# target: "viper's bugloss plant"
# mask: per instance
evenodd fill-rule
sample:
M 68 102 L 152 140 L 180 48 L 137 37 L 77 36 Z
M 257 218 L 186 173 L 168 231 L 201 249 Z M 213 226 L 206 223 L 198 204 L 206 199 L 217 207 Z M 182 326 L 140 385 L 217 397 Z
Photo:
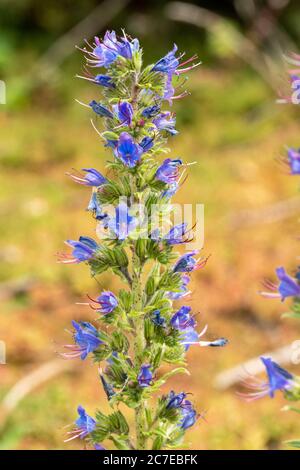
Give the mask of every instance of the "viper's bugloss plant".
M 207 341 L 200 339 L 206 332 L 206 327 L 198 334 L 196 321 L 189 306 L 175 306 L 174 302 L 185 299 L 189 294 L 190 273 L 205 266 L 206 259 L 199 257 L 197 249 L 181 255 L 173 250 L 178 245 L 188 246 L 193 237 L 193 228 L 184 223 L 176 224 L 164 232 L 160 224 L 172 211 L 171 197 L 179 190 L 181 177 L 187 166 L 178 158 L 159 159 L 170 150 L 166 147 L 167 138 L 177 134 L 175 114 L 165 109 L 165 105 L 171 105 L 173 101 L 188 94 L 177 90 L 183 84 L 177 77 L 196 66 L 196 57 L 183 61 L 183 54 L 177 54 L 177 47 L 155 63 L 142 68 L 142 50 L 137 39 L 131 39 L 124 33 L 122 37 L 108 31 L 102 40 L 96 37 L 93 44 L 88 43 L 81 49 L 86 59 L 86 70 L 102 68 L 101 74 L 93 75 L 90 71 L 80 77 L 90 81 L 99 96 L 88 103 L 81 103 L 94 113 L 92 124 L 110 155 L 105 176 L 96 169 L 88 168 L 68 175 L 77 183 L 91 188 L 91 198 L 87 208 L 97 222 L 95 239 L 82 236 L 77 240 L 67 240 L 71 253 L 59 255 L 62 263 L 87 263 L 93 278 L 109 270 L 124 282 L 124 288 L 118 292 L 102 291 L 95 298 L 89 297 L 87 304 L 100 316 L 96 326 L 86 322 L 73 322 L 73 344 L 66 344 L 63 357 L 90 359 L 99 364 L 99 378 L 112 410 L 108 415 L 99 410 L 90 417 L 80 405 L 73 430 L 69 432 L 68 439 L 81 438 L 96 449 L 103 449 L 101 443 L 111 441 L 117 449 L 160 449 L 180 446 L 187 429 L 194 425 L 200 416 L 191 401 L 186 399 L 187 391 L 172 391 L 155 399 L 167 379 L 179 373 L 186 373 L 186 352 L 192 345 L 205 346 L 224 346 L 227 341 L 223 338 Z M 131 429 L 119 407 L 123 403 L 135 412 L 135 429 Z M 160 368 L 169 364 L 169 370 Z
M 244 382 L 244 386 L 249 389 L 249 393 L 240 393 L 246 400 L 250 401 L 267 396 L 274 398 L 276 391 L 281 391 L 286 400 L 294 402 L 300 401 L 300 376 L 297 376 L 284 369 L 270 358 L 261 357 L 267 376 L 267 380 L 265 381 L 252 376 L 248 377 Z M 266 279 L 264 282 L 264 290 L 259 293 L 266 298 L 278 298 L 283 302 L 287 299 L 291 299 L 291 304 L 290 311 L 282 316 L 300 319 L 300 270 L 298 266 L 294 276 L 289 275 L 283 267 L 278 267 L 276 270 L 277 283 Z M 300 86 L 300 55 L 293 53 L 291 57 L 287 57 L 287 61 L 297 67 L 289 71 L 289 75 L 291 91 L 290 96 L 280 96 L 279 103 L 285 103 L 300 104 L 299 96 Z M 290 175 L 300 175 L 300 149 L 288 148 L 286 156 L 279 159 L 286 167 Z M 286 442 L 291 446 L 300 449 L 300 438 Z M 300 414 L 300 408 L 294 406 L 286 405 L 283 410 L 291 410 Z

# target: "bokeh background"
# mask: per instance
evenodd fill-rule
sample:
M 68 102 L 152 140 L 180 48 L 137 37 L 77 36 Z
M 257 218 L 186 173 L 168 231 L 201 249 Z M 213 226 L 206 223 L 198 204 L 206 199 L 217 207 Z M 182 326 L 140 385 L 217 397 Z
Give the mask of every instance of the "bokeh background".
M 281 54 L 300 50 L 300 6 L 298 0 L 246 0 L 203 1 L 188 3 L 163 1 L 97 0 L 0 0 L 0 77 L 7 86 L 7 103 L 0 106 L 0 190 L 1 200 L 0 337 L 7 345 L 7 365 L 0 365 L 0 449 L 60 449 L 81 448 L 81 442 L 64 443 L 65 425 L 75 420 L 77 404 L 81 404 L 92 414 L 95 408 L 108 409 L 94 366 L 88 363 L 62 361 L 55 352 L 66 341 L 71 318 L 93 320 L 92 311 L 75 303 L 82 301 L 86 293 L 97 295 L 99 287 L 90 278 L 85 266 L 66 266 L 56 263 L 55 253 L 63 248 L 63 240 L 85 234 L 93 236 L 93 226 L 85 209 L 90 193 L 71 182 L 64 174 L 72 168 L 95 167 L 102 171 L 107 155 L 89 124 L 90 113 L 75 103 L 74 98 L 87 102 L 94 97 L 95 88 L 73 77 L 82 70 L 82 56 L 73 46 L 96 34 L 101 35 L 107 28 L 119 31 L 124 27 L 132 36 L 138 36 L 144 46 L 146 62 L 154 62 L 176 43 L 190 55 L 197 53 L 204 63 L 190 75 L 188 86 L 193 96 L 174 103 L 180 134 L 171 140 L 172 154 L 197 162 L 177 197 L 178 202 L 203 202 L 205 206 L 205 254 L 213 253 L 206 269 L 194 275 L 192 305 L 200 324 L 208 323 L 211 337 L 227 336 L 231 343 L 224 349 L 191 349 L 188 354 L 191 376 L 177 378 L 168 385 L 178 390 L 190 390 L 198 410 L 207 410 L 206 422 L 201 420 L 187 435 L 187 447 L 197 449 L 284 449 L 283 440 L 300 436 L 299 421 L 296 415 L 280 411 L 284 403 L 281 397 L 248 404 L 236 397 L 237 386 L 221 390 L 215 385 L 218 374 L 266 351 L 274 351 L 300 337 L 299 321 L 281 319 L 287 305 L 261 298 L 257 293 L 262 279 L 273 275 L 276 266 L 295 267 L 298 247 L 298 212 L 300 205 L 297 180 L 287 176 L 275 160 L 286 152 L 286 146 L 300 146 L 298 106 L 276 104 L 277 92 L 286 79 L 286 67 Z M 118 286 L 108 273 L 102 277 L 102 287 L 112 289 Z

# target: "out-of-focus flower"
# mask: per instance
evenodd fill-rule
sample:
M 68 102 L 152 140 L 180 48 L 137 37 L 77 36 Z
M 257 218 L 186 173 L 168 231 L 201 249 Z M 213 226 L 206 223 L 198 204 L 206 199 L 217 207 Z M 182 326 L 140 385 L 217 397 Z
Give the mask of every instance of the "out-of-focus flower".
M 269 289 L 269 292 L 260 292 L 263 296 L 271 298 L 279 298 L 283 301 L 288 297 L 300 297 L 300 286 L 297 281 L 297 280 L 286 274 L 285 269 L 282 267 L 276 269 L 276 273 L 279 280 L 279 284 L 276 284 L 268 280 L 264 281 L 264 286 Z
M 289 148 L 288 151 L 288 162 L 290 169 L 292 175 L 299 174 L 300 174 L 300 149 L 296 150 L 298 149 Z

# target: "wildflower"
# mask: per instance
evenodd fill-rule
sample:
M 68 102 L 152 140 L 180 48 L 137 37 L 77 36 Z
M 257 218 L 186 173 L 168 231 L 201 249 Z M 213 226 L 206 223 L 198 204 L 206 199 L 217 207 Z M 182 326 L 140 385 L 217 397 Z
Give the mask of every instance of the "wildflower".
M 176 120 L 171 113 L 171 112 L 167 111 L 162 113 L 155 118 L 152 122 L 158 130 L 166 131 L 167 132 L 172 135 L 176 135 L 178 132 L 175 128 Z
M 160 310 L 157 310 L 153 311 L 151 316 L 151 320 L 156 326 L 165 327 L 166 325 L 166 320 L 165 318 L 161 316 L 161 314 Z
M 89 104 L 89 105 L 96 114 L 102 117 L 111 118 L 115 117 L 114 116 L 111 111 L 99 103 L 98 103 L 94 100 L 92 100 Z
M 300 174 L 300 149 L 297 150 L 292 148 L 289 148 L 288 151 L 288 163 L 290 167 L 291 173 L 292 175 L 299 174 Z
M 283 301 L 288 297 L 300 297 L 300 286 L 297 281 L 297 280 L 287 275 L 284 268 L 281 267 L 276 269 L 276 273 L 279 280 L 280 281 L 278 285 L 270 281 L 266 280 L 263 284 L 272 292 L 260 292 L 263 296 L 271 298 L 279 298 Z
M 178 159 L 173 160 L 169 158 L 168 158 L 164 160 L 164 162 L 159 167 L 156 172 L 155 176 L 158 180 L 162 181 L 167 184 L 171 184 L 175 182 L 177 179 L 179 175 L 179 168 L 182 164 L 182 160 Z
M 140 369 L 140 371 L 137 378 L 138 380 L 139 385 L 141 388 L 145 388 L 151 385 L 152 379 L 153 379 L 153 375 L 151 371 L 150 372 L 151 365 L 142 365 Z
M 107 31 L 102 42 L 98 37 L 95 37 L 93 45 L 87 44 L 89 48 L 88 50 L 85 46 L 82 50 L 85 54 L 88 65 L 92 67 L 102 67 L 108 68 L 120 57 L 131 59 L 133 52 L 139 51 L 139 43 L 137 39 L 129 41 L 126 35 L 121 38 L 117 38 L 115 31 Z
M 122 132 L 116 147 L 115 152 L 116 157 L 120 159 L 124 164 L 130 168 L 135 167 L 137 163 L 138 163 L 143 152 L 143 149 L 139 145 L 135 143 L 132 137 L 126 132 Z
M 169 394 L 168 398 L 168 402 L 166 406 L 167 409 L 176 408 L 182 407 L 181 406 L 182 404 L 187 395 L 185 392 L 182 392 L 176 395 L 174 391 L 171 391 Z
M 85 410 L 82 406 L 78 406 L 78 409 L 77 409 L 79 417 L 75 422 L 75 428 L 71 431 L 66 434 L 68 434 L 72 436 L 65 440 L 65 442 L 68 442 L 76 438 L 84 439 L 82 438 L 84 438 L 95 430 L 96 426 L 96 422 L 92 417 L 87 414 Z
M 195 409 L 193 408 L 192 403 L 188 400 L 184 400 L 180 408 L 182 416 L 182 418 L 180 422 L 180 427 L 185 430 L 191 427 L 196 423 L 197 419 L 197 413 Z
M 194 251 L 189 252 L 179 258 L 175 265 L 173 269 L 173 272 L 191 272 L 202 268 L 206 265 L 208 258 L 200 258 L 197 260 L 193 257 L 199 252 L 198 250 L 194 250 Z
M 150 150 L 153 146 L 153 141 L 154 139 L 148 136 L 147 136 L 142 139 L 142 140 L 139 144 L 139 145 L 144 153 Z
M 118 116 L 119 121 L 123 124 L 129 126 L 131 125 L 133 116 L 133 109 L 131 104 L 125 101 L 121 102 L 117 105 L 114 108 Z
M 114 234 L 119 240 L 125 240 L 133 229 L 137 226 L 137 219 L 129 214 L 129 209 L 126 203 L 122 202 L 115 208 L 115 214 L 116 214 L 114 218 L 110 218 L 107 224 L 108 227 Z
M 190 237 L 191 230 L 187 230 L 187 223 L 183 223 L 181 224 L 175 225 L 164 237 L 164 239 L 168 245 L 172 245 L 188 243 L 192 240 L 193 236 Z
M 181 330 L 185 329 L 189 327 L 194 327 L 196 323 L 194 319 L 190 316 L 191 307 L 187 306 L 182 306 L 172 317 L 170 322 L 172 327 Z
M 72 254 L 60 254 L 59 261 L 66 264 L 85 262 L 93 258 L 97 250 L 100 248 L 97 242 L 92 239 L 93 238 L 81 236 L 78 241 L 74 240 L 67 240 L 65 243 L 73 248 Z
M 65 349 L 69 349 L 70 353 L 62 353 L 63 357 L 68 358 L 75 358 L 80 356 L 82 360 L 86 359 L 87 355 L 97 349 L 103 342 L 100 340 L 97 329 L 91 324 L 87 322 L 77 322 L 73 320 L 72 324 L 75 330 L 73 335 L 74 339 L 75 345 L 65 345 Z
M 189 276 L 185 275 L 182 275 L 181 277 L 181 281 L 182 283 L 178 291 L 172 292 L 174 291 L 170 291 L 166 292 L 167 297 L 172 300 L 177 300 L 181 298 L 186 297 L 190 292 L 189 290 L 188 292 L 187 286 L 190 281 L 190 280 Z
M 78 174 L 72 174 L 68 173 L 68 177 L 69 175 L 76 183 L 88 186 L 98 187 L 106 183 L 107 181 L 106 179 L 100 172 L 93 168 L 85 168 L 81 170 L 86 173 L 84 175 L 78 172 L 76 173 Z
M 268 395 L 273 398 L 277 390 L 284 391 L 290 390 L 294 385 L 294 376 L 286 370 L 281 367 L 275 362 L 270 358 L 260 357 L 266 369 L 268 380 L 266 381 L 260 380 L 255 377 L 251 376 L 243 382 L 244 386 L 252 391 L 248 393 L 239 393 L 239 395 L 249 401 L 255 400 L 263 397 Z
M 178 49 L 177 45 L 174 44 L 173 50 L 169 52 L 162 58 L 152 67 L 152 71 L 165 73 L 169 75 L 169 74 L 173 75 L 174 74 L 178 75 L 185 72 L 191 70 L 201 63 L 192 64 L 191 66 L 179 69 L 178 67 L 183 66 L 195 60 L 198 56 L 194 56 L 184 62 L 180 63 L 180 59 L 182 58 L 184 54 L 182 54 L 178 57 L 176 57 L 176 53 Z
M 114 294 L 112 292 L 108 291 L 103 291 L 105 292 L 102 292 L 100 296 L 99 296 L 95 299 L 89 298 L 98 305 L 95 309 L 98 312 L 100 312 L 104 314 L 108 314 L 114 311 L 115 309 L 118 305 L 118 300 Z
M 158 114 L 160 110 L 160 106 L 156 105 L 153 105 L 145 108 L 144 109 L 141 114 L 143 117 L 148 118 L 148 119 L 153 117 L 157 115 Z
M 96 220 L 102 220 L 106 218 L 107 216 L 107 214 L 102 212 L 102 209 L 97 197 L 97 192 L 93 191 L 88 205 L 87 210 L 88 211 L 92 212 Z
M 113 80 L 110 76 L 99 74 L 98 74 L 94 77 L 94 81 L 98 84 L 104 87 L 109 88 L 114 88 L 116 87 L 114 83 L 113 84 Z

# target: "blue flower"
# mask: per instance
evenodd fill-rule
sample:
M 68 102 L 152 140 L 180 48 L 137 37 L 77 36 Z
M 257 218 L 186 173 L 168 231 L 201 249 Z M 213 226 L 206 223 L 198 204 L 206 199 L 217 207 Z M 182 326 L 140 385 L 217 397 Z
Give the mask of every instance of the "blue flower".
M 114 83 L 113 84 L 113 80 L 110 76 L 99 74 L 97 74 L 94 79 L 95 82 L 100 85 L 104 87 L 110 88 L 114 88 L 116 87 Z
M 267 382 L 258 379 L 251 376 L 243 382 L 244 386 L 250 389 L 251 391 L 247 393 L 240 393 L 238 394 L 248 401 L 250 401 L 258 399 L 268 395 L 273 398 L 277 390 L 284 391 L 290 390 L 295 384 L 294 380 L 294 376 L 289 372 L 281 367 L 275 362 L 270 358 L 261 357 L 260 358 L 264 365 L 267 373 L 268 378 Z
M 78 409 L 77 409 L 79 417 L 75 422 L 75 428 L 71 431 L 66 434 L 70 435 L 72 436 L 65 440 L 65 442 L 67 442 L 76 438 L 84 439 L 86 436 L 94 431 L 96 427 L 96 422 L 92 417 L 87 414 L 85 410 L 82 406 L 78 406 Z
M 170 184 L 168 189 L 167 189 L 162 193 L 162 197 L 169 199 L 173 197 L 175 195 L 179 188 L 179 185 L 177 181 L 174 181 L 174 182 Z
M 112 112 L 108 109 L 99 103 L 98 103 L 94 100 L 92 100 L 89 104 L 89 105 L 96 114 L 102 117 L 112 118 L 114 117 Z
M 121 102 L 117 105 L 114 108 L 118 116 L 119 121 L 123 124 L 129 126 L 131 125 L 134 112 L 131 104 L 125 101 Z
M 79 241 L 73 240 L 67 240 L 65 243 L 73 248 L 72 254 L 70 255 L 62 253 L 59 257 L 59 261 L 67 264 L 74 263 L 78 263 L 90 260 L 94 257 L 95 253 L 100 247 L 92 238 L 88 237 L 80 236 Z
M 135 143 L 132 137 L 126 132 L 122 132 L 116 147 L 115 152 L 116 157 L 120 159 L 123 163 L 125 165 L 131 168 L 135 167 L 137 163 L 138 163 L 143 152 L 143 149 L 139 145 Z
M 191 402 L 185 399 L 181 406 L 181 410 L 182 418 L 180 423 L 180 427 L 185 430 L 191 427 L 196 423 L 197 419 L 197 413 L 196 411 L 193 407 Z
M 185 223 L 180 223 L 182 224 L 175 225 L 164 237 L 164 239 L 168 245 L 173 245 L 186 243 L 190 242 L 192 238 L 189 237 L 190 229 L 188 232 L 187 229 L 187 224 Z
M 146 387 L 150 386 L 153 378 L 153 375 L 151 371 L 150 370 L 151 366 L 149 365 L 142 365 L 139 373 L 137 378 L 139 386 L 142 388 L 146 388 Z
M 167 111 L 162 113 L 155 118 L 152 122 L 158 130 L 162 130 L 174 135 L 178 134 L 178 132 L 175 128 L 176 120 L 172 115 L 171 112 Z
M 166 73 L 174 73 L 179 65 L 179 61 L 176 57 L 176 53 L 178 49 L 178 48 L 175 43 L 173 49 L 173 50 L 169 52 L 162 58 L 156 62 L 151 71 Z
M 102 342 L 99 338 L 97 329 L 91 324 L 87 322 L 81 322 L 77 323 L 73 319 L 72 324 L 75 330 L 74 337 L 74 341 L 79 347 L 78 353 L 79 353 L 82 360 L 86 358 L 88 354 L 92 352 L 98 348 Z
M 115 212 L 116 214 L 114 218 L 109 218 L 107 225 L 108 227 L 114 234 L 119 240 L 125 240 L 128 236 L 132 230 L 134 230 L 137 225 L 137 219 L 129 214 L 129 209 L 126 203 L 122 202 L 116 207 Z
M 296 174 L 300 174 L 300 149 L 297 150 L 292 148 L 289 148 L 288 151 L 288 162 L 290 167 L 291 173 L 291 174 L 295 175 Z
M 168 158 L 164 160 L 164 161 L 159 167 L 156 172 L 155 177 L 159 180 L 167 184 L 171 184 L 175 182 L 178 178 L 179 174 L 179 168 L 182 164 L 182 161 L 179 159 L 175 159 L 173 160 L 169 158 Z
M 147 136 L 142 139 L 142 140 L 139 144 L 139 145 L 144 153 L 150 150 L 153 146 L 153 141 L 154 139 L 148 136 Z
M 112 292 L 108 291 L 103 291 L 105 292 L 102 292 L 100 296 L 99 296 L 95 299 L 89 298 L 93 301 L 100 306 L 95 307 L 95 310 L 104 314 L 107 314 L 113 312 L 118 305 L 118 300 L 114 294 Z
M 148 107 L 147 107 L 142 111 L 141 115 L 145 118 L 151 118 L 155 116 L 159 113 L 160 109 L 161 108 L 157 105 L 153 105 Z
M 68 177 L 69 176 L 77 183 L 87 186 L 98 187 L 106 183 L 107 181 L 106 179 L 100 172 L 93 168 L 85 168 L 81 170 L 86 173 L 84 175 L 78 172 L 76 174 L 72 174 L 68 173 Z
M 280 297 L 283 302 L 287 297 L 300 297 L 300 286 L 297 281 L 297 280 L 287 275 L 284 268 L 282 267 L 276 269 L 276 273 L 279 280 L 279 284 L 278 285 L 268 280 L 264 282 L 265 287 L 266 287 L 272 292 L 260 292 L 263 296 L 271 298 L 276 298 Z
M 168 396 L 167 399 L 168 401 L 166 407 L 167 409 L 176 408 L 174 409 L 180 408 L 183 402 L 187 395 L 185 392 L 182 392 L 176 395 L 174 391 L 171 391 Z
M 194 319 L 190 316 L 191 307 L 186 306 L 182 306 L 172 317 L 170 321 L 172 327 L 177 329 L 179 330 L 183 330 L 189 327 L 194 327 L 196 323 Z
M 194 251 L 189 252 L 181 256 L 176 263 L 173 269 L 173 272 L 191 272 L 201 268 L 205 266 L 206 263 L 208 258 L 204 258 L 196 260 L 194 257 L 199 252 L 198 250 L 194 250 Z
M 107 216 L 107 214 L 102 212 L 102 209 L 97 197 L 97 192 L 93 191 L 88 205 L 87 210 L 88 211 L 92 212 L 96 220 L 102 220 L 106 218 Z
M 154 312 L 153 310 L 151 317 L 151 321 L 157 326 L 161 327 L 165 327 L 166 325 L 166 320 L 165 318 L 161 316 L 161 314 L 160 310 L 155 310 Z
M 185 275 L 182 275 L 181 278 L 181 285 L 178 291 L 170 291 L 166 292 L 167 297 L 172 300 L 177 300 L 186 296 L 191 292 L 188 290 L 187 286 L 190 281 L 190 280 L 189 276 Z

